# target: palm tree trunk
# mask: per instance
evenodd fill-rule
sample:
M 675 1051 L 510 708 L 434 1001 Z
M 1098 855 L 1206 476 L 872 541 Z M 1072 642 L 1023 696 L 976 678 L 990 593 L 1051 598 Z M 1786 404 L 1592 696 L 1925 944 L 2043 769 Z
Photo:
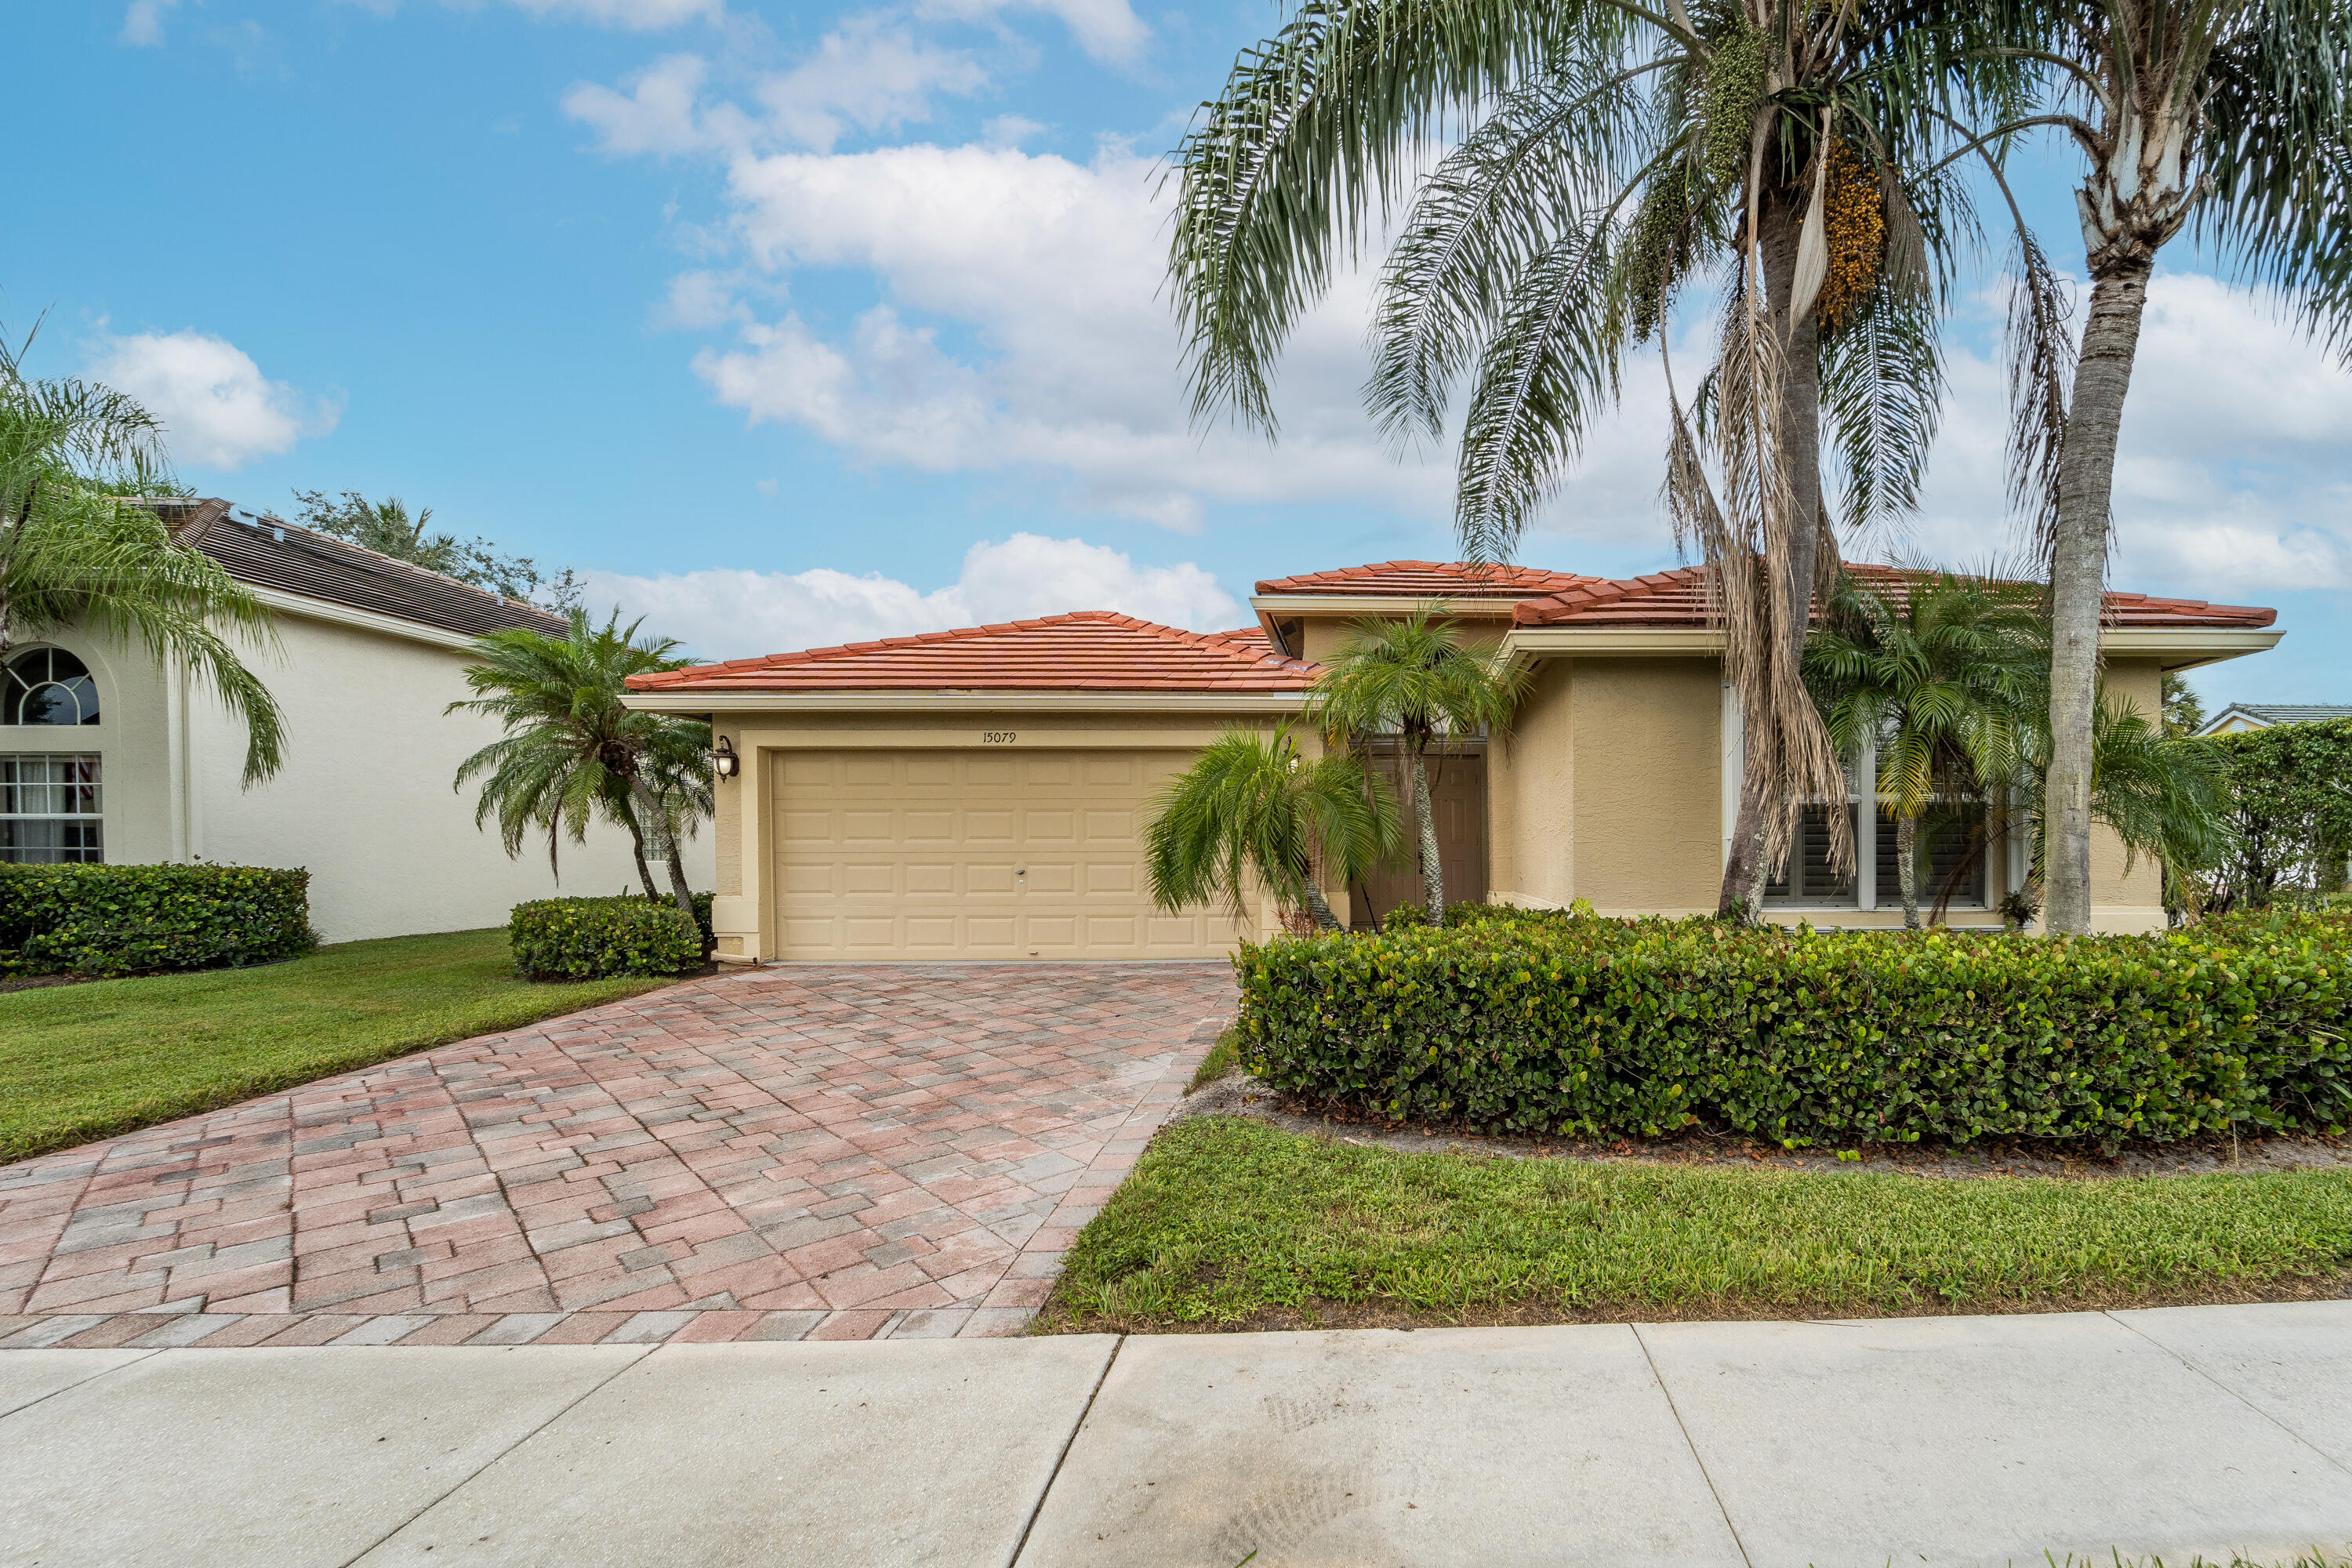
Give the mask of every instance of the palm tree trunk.
M 629 790 L 644 821 L 649 826 L 656 848 L 668 864 L 673 902 L 699 931 L 691 892 L 667 814 L 641 774 L 630 777 Z
M 2097 639 L 2103 612 L 2111 493 L 2121 416 L 2128 387 L 2152 263 L 2131 258 L 2095 277 L 2062 447 L 2051 587 L 2052 636 L 2051 753 L 2046 790 L 2045 930 L 2057 934 L 2087 932 L 2091 916 L 2090 876 L 2092 727 L 2099 668 Z
M 1327 931 L 1339 931 L 1342 928 L 1334 912 L 1310 874 L 1303 886 L 1302 896 L 1309 912 L 1320 930 Z
M 632 839 L 633 857 L 646 896 L 650 900 L 658 900 L 660 896 L 645 853 L 644 835 L 631 820 L 627 825 Z
M 1409 752 L 1412 784 L 1418 824 L 1423 878 L 1429 922 L 1433 927 L 1444 925 L 1444 895 L 1442 865 L 1432 795 L 1423 752 L 1417 745 Z
M 1916 816 L 1909 813 L 1902 813 L 1896 818 L 1896 848 L 1899 890 L 1905 920 L 1905 929 L 1915 931 L 1921 927 L 1917 889 L 1916 843 Z
M 1760 205 L 1759 230 L 1766 299 L 1787 351 L 1780 414 L 1782 455 L 1793 503 L 1789 537 L 1785 597 L 1775 629 L 1791 666 L 1801 661 L 1810 624 L 1822 517 L 1819 449 L 1819 345 L 1817 322 L 1811 310 L 1791 323 L 1789 317 L 1806 192 L 1801 187 L 1770 195 Z M 1763 863 L 1769 811 L 1786 809 L 1789 803 L 1765 800 L 1760 790 L 1743 781 L 1738 812 L 1719 893 L 1718 913 L 1727 915 L 1739 904 L 1755 919 L 1771 868 Z M 1761 705 L 1743 700 L 1743 706 L 1752 713 Z

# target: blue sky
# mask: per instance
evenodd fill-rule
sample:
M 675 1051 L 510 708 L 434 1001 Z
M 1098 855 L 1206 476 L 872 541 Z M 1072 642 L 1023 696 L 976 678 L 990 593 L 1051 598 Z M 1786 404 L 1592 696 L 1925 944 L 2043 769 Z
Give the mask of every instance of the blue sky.
M 1449 554 L 1447 454 L 1399 464 L 1378 445 L 1358 405 L 1366 285 L 1351 275 L 1303 326 L 1283 376 L 1284 440 L 1188 432 L 1159 267 L 1164 241 L 1153 166 L 1241 48 L 1277 23 L 1260 0 L 1163 10 L 1125 0 L 911 0 L 900 5 L 767 5 L 724 0 L 119 0 L 6 8 L 0 40 L 36 150 L 12 188 L 0 317 L 16 332 L 46 310 L 35 369 L 100 376 L 142 395 L 167 417 L 185 479 L 254 509 L 287 510 L 294 487 L 400 494 L 448 525 L 589 574 L 596 589 L 709 653 L 727 656 L 1093 605 L 1203 627 L 1238 624 L 1254 579 L 1357 561 Z M 2184 250 L 2157 285 L 2119 474 L 2117 586 L 2280 607 L 2285 644 L 2200 677 L 2209 700 L 2352 700 L 2351 382 Z M 1568 570 L 1634 573 L 1675 559 L 1654 501 L 1663 425 L 1646 368 L 1521 557 Z M 1990 285 L 1954 333 L 1953 396 L 1911 552 L 1966 563 L 2000 550 L 2000 403 Z M 2053 257 L 2076 261 L 2061 155 L 2027 182 Z

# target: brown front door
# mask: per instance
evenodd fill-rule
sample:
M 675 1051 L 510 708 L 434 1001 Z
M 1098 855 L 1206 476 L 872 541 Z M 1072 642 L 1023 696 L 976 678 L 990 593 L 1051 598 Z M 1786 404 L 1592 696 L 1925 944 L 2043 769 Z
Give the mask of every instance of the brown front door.
M 1425 759 L 1433 802 L 1446 902 L 1482 902 L 1487 894 L 1486 771 L 1484 750 L 1465 749 L 1444 754 L 1433 747 Z M 1409 844 L 1402 863 L 1352 888 L 1351 923 L 1360 929 L 1370 926 L 1400 904 L 1423 902 L 1424 894 L 1419 860 L 1417 819 L 1413 816 L 1403 757 L 1396 749 L 1383 746 L 1370 752 L 1370 765 L 1392 788 Z

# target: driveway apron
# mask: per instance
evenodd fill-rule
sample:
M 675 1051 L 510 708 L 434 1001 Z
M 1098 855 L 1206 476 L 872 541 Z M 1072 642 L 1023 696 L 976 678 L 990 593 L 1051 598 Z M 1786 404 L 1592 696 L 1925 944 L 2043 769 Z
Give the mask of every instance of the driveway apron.
M 0 1346 L 599 1342 L 999 1334 L 1016 1331 L 1045 1299 L 1068 1242 L 1123 1176 L 1234 1009 L 1234 979 L 1222 963 L 1034 965 L 793 965 L 725 975 L 428 1052 L 164 1126 L 0 1169 Z

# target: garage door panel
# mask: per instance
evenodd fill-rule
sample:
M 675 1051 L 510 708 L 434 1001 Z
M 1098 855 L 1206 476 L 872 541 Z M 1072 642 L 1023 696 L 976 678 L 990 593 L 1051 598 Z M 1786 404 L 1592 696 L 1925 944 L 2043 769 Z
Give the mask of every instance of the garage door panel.
M 947 751 L 786 752 L 775 771 L 777 931 L 783 956 L 811 958 L 1207 957 L 1227 952 L 1237 933 L 1228 919 L 1203 911 L 1168 916 L 1151 907 L 1139 837 L 1153 794 L 1186 761 L 1183 752 L 1077 751 L 1025 754 Z

